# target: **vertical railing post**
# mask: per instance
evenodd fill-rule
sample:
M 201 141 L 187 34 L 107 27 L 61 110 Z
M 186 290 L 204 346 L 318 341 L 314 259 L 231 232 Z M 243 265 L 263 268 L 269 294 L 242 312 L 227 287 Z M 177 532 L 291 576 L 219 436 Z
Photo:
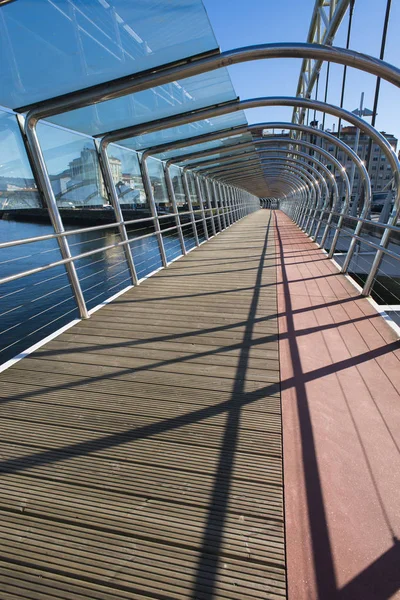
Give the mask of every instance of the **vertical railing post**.
M 245 214 L 245 210 L 243 198 L 243 194 L 242 194 L 241 190 L 238 189 L 237 191 L 240 203 L 241 203 L 241 218 L 244 218 Z
M 200 245 L 197 231 L 196 222 L 193 210 L 193 207 L 190 195 L 190 191 L 187 178 L 187 173 L 185 169 L 182 169 L 182 179 L 184 191 L 187 200 L 188 206 L 190 212 L 190 216 L 192 224 L 193 232 L 194 237 L 196 246 Z
M 233 213 L 232 211 L 233 222 L 235 223 L 237 220 L 238 219 L 236 202 L 235 199 L 232 186 L 228 186 L 228 191 L 231 203 L 232 209 Z
M 36 127 L 37 121 L 34 117 L 26 121 L 23 131 L 23 138 L 28 152 L 34 166 L 34 172 L 38 179 L 37 183 L 38 187 L 41 191 L 47 207 L 52 225 L 55 233 L 58 234 L 65 232 L 64 228 L 50 180 L 43 154 L 38 140 Z M 89 318 L 88 312 L 74 263 L 72 261 L 65 264 L 65 267 L 74 297 L 76 301 L 81 318 Z M 62 259 L 71 259 L 72 257 L 66 236 L 58 236 L 57 239 Z M 24 123 L 19 120 L 20 126 Z
M 108 193 L 109 199 L 114 211 L 115 218 L 118 224 L 119 233 L 122 241 L 125 242 L 123 246 L 125 255 L 132 281 L 134 285 L 138 285 L 138 279 L 131 250 L 129 243 L 129 239 L 125 225 L 121 207 L 119 201 L 118 195 L 113 178 L 107 152 L 107 146 L 103 146 L 98 140 L 95 140 L 96 148 L 101 169 Z
M 205 239 L 208 240 L 209 238 L 207 223 L 206 217 L 204 209 L 204 203 L 203 194 L 201 188 L 200 182 L 197 175 L 194 175 L 194 180 L 196 192 L 199 199 L 200 206 L 201 210 L 203 224 Z
M 150 209 L 153 219 L 156 236 L 158 242 L 160 255 L 163 267 L 167 267 L 168 263 L 165 251 L 158 215 L 157 209 L 152 188 L 151 181 L 148 169 L 147 162 L 146 158 L 140 160 L 140 165 L 142 177 L 145 193 L 149 203 Z
M 236 187 L 233 187 L 233 192 L 236 204 L 237 210 L 237 220 L 240 220 L 241 218 L 241 211 L 239 198 L 238 193 L 238 191 Z
M 224 184 L 221 186 L 224 199 L 224 202 L 226 210 L 226 215 L 229 228 L 232 224 L 231 211 L 231 207 L 229 197 L 227 191 L 227 186 Z
M 211 202 L 210 194 L 209 183 L 207 178 L 203 179 L 206 194 L 208 210 L 209 210 L 209 214 L 211 219 L 211 223 L 213 234 L 215 237 L 217 235 L 214 218 L 213 209 Z
M 219 199 L 219 202 L 220 208 L 222 212 L 222 216 L 223 228 L 226 229 L 227 227 L 227 223 L 225 206 L 220 183 L 216 183 L 216 187 Z
M 164 171 L 166 184 L 167 188 L 167 192 L 173 209 L 174 215 L 182 252 L 183 256 L 187 254 L 182 227 L 182 226 L 176 201 L 176 198 L 170 171 L 171 166 L 167 161 L 164 165 Z
M 212 180 L 211 183 L 213 192 L 213 196 L 215 205 L 217 218 L 219 230 L 220 232 L 222 231 L 222 227 L 220 214 L 218 202 L 218 198 L 216 188 L 216 184 L 214 180 Z
M 240 207 L 239 200 L 236 188 L 234 186 L 232 189 L 233 196 L 235 200 L 236 209 L 237 219 L 235 220 L 239 221 L 241 217 L 240 212 Z
M 227 189 L 227 193 L 229 200 L 230 207 L 231 213 L 231 220 L 232 224 L 236 222 L 236 216 L 235 205 L 231 187 L 229 184 L 226 189 Z

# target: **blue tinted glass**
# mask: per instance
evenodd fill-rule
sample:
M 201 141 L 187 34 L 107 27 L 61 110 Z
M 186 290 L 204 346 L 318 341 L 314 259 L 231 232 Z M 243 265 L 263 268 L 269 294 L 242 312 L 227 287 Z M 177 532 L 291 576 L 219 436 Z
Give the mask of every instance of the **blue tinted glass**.
M 148 170 L 150 177 L 153 190 L 154 199 L 159 213 L 170 212 L 171 207 L 170 207 L 168 194 L 165 180 L 163 163 L 157 159 L 150 157 L 147 162 Z
M 149 208 L 142 180 L 138 157 L 137 153 L 131 150 L 111 143 L 107 148 L 107 152 L 111 168 L 113 168 L 113 164 L 121 164 L 121 170 L 120 177 L 116 179 L 115 183 L 120 203 L 122 209 L 149 210 Z M 138 213 L 138 217 L 147 215 L 142 215 Z M 131 214 L 127 218 L 133 218 Z
M 1 7 L 0 24 L 0 103 L 9 107 L 22 106 L 161 65 L 218 48 L 217 44 L 202 2 L 198 0 L 82 0 L 19 0 Z
M 54 194 L 61 214 L 65 222 L 82 226 L 82 215 L 76 215 L 78 209 L 85 212 L 88 222 L 98 224 L 98 219 L 104 222 L 115 221 L 115 215 L 109 205 L 106 191 L 93 139 L 40 122 L 38 126 L 38 135 L 43 152 Z M 120 161 L 115 161 L 113 172 L 113 178 L 116 183 L 120 180 L 122 170 Z
M 195 170 L 198 166 L 201 170 L 200 172 L 204 172 L 209 169 L 213 169 L 219 167 L 229 169 L 235 167 L 239 163 L 245 163 L 250 161 L 254 164 L 251 166 L 256 166 L 255 160 L 257 157 L 257 155 L 253 153 L 249 153 L 249 155 L 243 156 L 232 157 L 230 160 L 226 160 L 226 162 L 222 162 L 218 161 L 218 157 L 212 164 L 204 165 L 202 166 L 200 161 L 197 165 L 191 165 Z M 206 162 L 206 159 L 203 160 Z
M 206 142 L 195 144 L 179 149 L 174 149 L 157 154 L 157 157 L 163 160 L 168 160 L 168 159 L 186 155 L 186 154 L 214 149 L 215 148 L 217 152 L 219 148 L 226 147 L 240 143 L 250 141 L 252 141 L 251 135 L 247 133 L 248 134 L 241 134 Z
M 242 125 L 247 125 L 246 117 L 242 111 L 238 111 L 221 116 L 213 118 L 155 132 L 133 138 L 122 140 L 119 143 L 124 146 L 139 150 L 150 148 L 157 145 L 171 142 L 183 139 L 214 132 L 219 130 Z
M 41 209 L 41 204 L 40 199 L 26 153 L 18 125 L 15 116 L 9 113 L 0 111 L 0 210 L 13 211 L 18 210 Z
M 190 111 L 235 99 L 236 97 L 227 69 L 220 69 L 215 71 L 156 87 L 130 95 L 52 117 L 47 120 L 62 126 L 91 135 L 98 135 L 109 131 Z
M 256 158 L 257 154 L 254 152 L 254 148 L 245 148 L 247 149 L 234 151 L 233 148 L 230 152 L 221 154 L 217 152 L 215 154 L 209 155 L 202 157 L 197 157 L 184 162 L 183 165 L 188 167 L 194 165 L 201 165 L 202 162 L 206 162 L 212 160 L 216 162 L 221 158 L 226 158 L 232 156 L 232 158 L 236 157 L 251 158 Z M 179 158 L 175 161 L 179 164 L 181 164 Z

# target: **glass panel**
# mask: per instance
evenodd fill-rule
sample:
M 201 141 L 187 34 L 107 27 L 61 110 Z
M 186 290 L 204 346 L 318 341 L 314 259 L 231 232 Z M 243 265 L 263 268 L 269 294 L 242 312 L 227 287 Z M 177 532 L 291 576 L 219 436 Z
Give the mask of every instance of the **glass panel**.
M 170 172 L 175 195 L 178 211 L 181 212 L 180 219 L 185 245 L 187 250 L 195 246 L 195 242 L 191 222 L 190 214 L 186 214 L 189 210 L 186 196 L 184 190 L 182 179 L 182 172 L 179 167 L 172 165 L 170 168 Z
M 22 106 L 178 60 L 217 48 L 217 44 L 205 10 L 201 0 L 142 0 L 138 2 L 118 0 L 19 0 L 1 7 L 0 15 L 0 103 L 9 107 Z
M 64 222 L 74 227 L 93 225 L 115 221 L 114 212 L 109 204 L 96 150 L 92 139 L 40 122 L 38 126 L 38 135 L 49 174 L 54 194 Z M 112 164 L 114 182 L 120 181 L 122 171 L 121 162 L 117 158 Z
M 200 242 L 205 241 L 204 227 L 201 210 L 200 203 L 196 190 L 193 173 L 191 171 L 187 171 L 187 178 L 193 210 L 195 211 L 196 227 L 198 237 Z
M 227 69 L 220 69 L 214 71 L 167 84 L 130 95 L 52 117 L 47 120 L 62 126 L 91 135 L 99 135 L 109 131 L 139 124 L 145 122 L 175 115 L 235 99 L 236 97 Z
M 120 177 L 115 183 L 121 207 L 123 210 L 125 219 L 141 218 L 151 215 L 144 188 L 140 168 L 139 161 L 137 153 L 133 151 L 111 143 L 107 148 L 107 152 L 111 166 L 114 164 L 121 164 Z M 134 213 L 129 211 L 135 211 Z
M 171 178 L 174 190 L 176 202 L 178 210 L 187 210 L 188 208 L 186 203 L 186 199 L 183 186 L 181 174 L 181 170 L 179 167 L 172 165 L 170 169 Z
M 78 313 L 64 266 L 60 266 L 0 285 L 0 364 L 13 357 L 77 316 Z M 27 157 L 15 116 L 0 110 L 0 243 L 21 239 L 54 234 L 53 228 L 47 221 L 47 211 L 42 205 Z M 0 271 L 2 277 L 10 276 L 43 266 L 61 259 L 58 242 L 54 239 L 0 249 Z
M 246 118 L 242 110 L 221 116 L 180 126 L 162 130 L 128 139 L 119 141 L 119 144 L 133 149 L 140 150 L 147 149 L 157 145 L 171 142 L 209 133 L 228 128 L 247 124 Z
M 217 153 L 197 158 L 190 160 L 186 163 L 188 167 L 192 168 L 201 167 L 202 163 L 206 163 L 209 161 L 214 161 L 214 165 L 210 163 L 211 168 L 220 164 L 220 159 L 225 159 L 232 158 L 232 161 L 236 156 L 240 161 L 240 159 L 247 160 L 254 159 L 258 157 L 257 153 L 251 148 L 247 148 L 243 150 L 241 149 L 235 152 L 233 149 L 228 153 Z M 179 159 L 176 161 L 179 162 Z
M 183 156 L 189 153 L 205 151 L 215 148 L 217 153 L 219 148 L 226 147 L 240 143 L 252 141 L 250 134 L 240 134 L 234 136 L 192 145 L 178 149 L 172 149 L 172 150 L 157 154 L 158 158 L 165 160 L 175 157 Z
M 139 279 L 147 275 L 162 266 L 157 239 L 155 235 L 154 222 L 151 218 L 151 209 L 145 193 L 141 173 L 138 154 L 134 151 L 114 144 L 109 144 L 107 151 L 109 158 L 113 157 L 121 162 L 121 180 L 115 183 L 125 221 L 137 219 L 150 219 L 145 221 L 127 224 L 126 228 L 137 273 Z M 149 236 L 144 238 L 141 236 Z
M 163 163 L 157 159 L 150 157 L 147 161 L 148 169 L 152 186 L 154 199 L 157 207 L 157 211 L 159 215 L 165 214 L 173 211 L 168 195 L 164 173 Z
M 173 212 L 173 207 L 168 195 L 165 179 L 163 163 L 157 159 L 153 158 L 149 158 L 147 162 L 149 173 L 151 180 L 154 198 L 156 204 L 161 230 L 167 230 L 162 236 L 165 250 L 168 262 L 181 255 L 181 249 L 176 228 L 176 222 L 173 216 L 165 218 L 169 213 Z
M 114 211 L 109 203 L 93 139 L 41 122 L 38 127 L 38 134 L 58 207 L 65 227 L 70 230 L 80 228 L 103 225 L 108 225 L 116 221 Z M 88 309 L 92 308 L 131 283 L 130 275 L 122 246 L 116 246 L 121 240 L 117 226 L 68 236 L 68 240 L 72 256 L 77 256 L 81 254 L 98 250 L 98 252 L 76 260 L 75 265 L 83 293 Z M 109 158 L 115 185 L 122 183 L 122 161 L 112 153 Z
M 0 110 L 0 217 L 6 212 L 8 219 L 35 211 L 42 210 L 42 204 L 30 166 L 15 116 Z M 0 220 L 3 229 L 7 229 L 6 223 Z M 24 237 L 24 233 L 22 230 L 17 236 Z M 7 235 L 13 235 L 10 230 Z M 9 240 L 7 236 L 7 240 L 2 238 L 3 242 Z
M 213 222 L 215 225 L 214 212 L 212 202 L 211 184 L 210 186 L 204 177 L 199 179 L 204 201 L 204 206 L 209 236 L 212 236 L 214 232 L 213 229 Z M 216 232 L 218 228 L 215 226 Z

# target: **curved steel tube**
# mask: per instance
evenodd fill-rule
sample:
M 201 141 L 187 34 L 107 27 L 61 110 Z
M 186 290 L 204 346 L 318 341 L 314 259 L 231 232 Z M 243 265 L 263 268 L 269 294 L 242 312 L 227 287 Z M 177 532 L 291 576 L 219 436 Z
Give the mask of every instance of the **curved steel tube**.
M 330 162 L 335 165 L 344 181 L 345 187 L 345 200 L 342 209 L 342 214 L 339 218 L 338 229 L 336 229 L 330 252 L 333 256 L 334 249 L 336 245 L 339 234 L 339 230 L 341 226 L 344 216 L 349 207 L 351 190 L 349 180 L 346 172 L 338 160 L 327 151 L 311 143 L 304 140 L 298 141 L 292 141 L 282 137 L 273 137 L 272 139 L 258 138 L 250 142 L 240 144 L 236 146 L 236 150 L 244 147 L 266 145 L 274 143 L 281 144 L 307 147 L 322 155 Z M 223 159 L 219 157 L 208 161 L 203 161 L 197 166 L 200 168 L 204 165 L 223 162 L 229 159 L 244 156 L 236 154 Z M 307 232 L 312 213 L 310 211 L 305 225 L 303 228 Z M 323 238 L 325 243 L 329 225 L 327 224 Z M 197 163 L 190 163 L 186 168 L 190 169 L 195 167 Z M 185 161 L 194 155 L 200 153 L 194 153 L 185 157 Z M 306 154 L 300 153 L 299 155 L 310 160 Z M 296 153 L 288 148 L 287 153 Z M 315 206 L 315 213 L 318 209 Z M 259 154 L 263 154 L 262 150 Z M 170 159 L 168 163 L 173 159 Z
M 295 173 L 299 172 L 299 178 L 302 174 L 308 184 L 309 188 L 314 198 L 320 197 L 320 191 L 317 179 L 320 179 L 326 193 L 329 193 L 326 182 L 322 174 L 318 172 L 316 168 L 310 165 L 306 165 L 298 159 L 289 159 L 285 157 L 281 159 L 277 158 L 272 160 L 267 161 L 266 165 L 270 166 L 278 164 L 287 169 Z M 310 194 L 309 198 L 309 202 L 313 201 Z M 307 169 L 311 170 L 313 174 L 310 174 Z M 243 175 L 238 175 L 239 179 Z M 316 158 L 314 162 L 318 162 Z M 328 173 L 330 173 L 328 169 L 326 169 Z M 267 170 L 264 168 L 263 172 Z M 288 163 L 293 163 L 289 165 Z
M 390 64 L 368 55 L 338 47 L 306 43 L 292 43 L 288 42 L 256 45 L 227 51 L 216 55 L 165 68 L 141 75 L 136 73 L 110 82 L 106 82 L 93 87 L 68 94 L 62 97 L 42 102 L 28 113 L 28 118 L 42 119 L 57 114 L 66 112 L 138 92 L 147 89 L 215 70 L 245 62 L 277 58 L 308 58 L 341 64 L 373 74 L 395 85 L 400 87 L 400 70 Z M 19 112 L 26 112 L 26 109 Z

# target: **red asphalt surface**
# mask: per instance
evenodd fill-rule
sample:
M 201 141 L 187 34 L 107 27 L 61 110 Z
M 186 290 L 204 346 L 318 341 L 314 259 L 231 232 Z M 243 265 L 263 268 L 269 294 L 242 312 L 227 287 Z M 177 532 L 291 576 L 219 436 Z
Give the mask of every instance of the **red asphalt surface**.
M 400 346 L 397 336 L 375 309 L 337 269 L 321 250 L 283 213 L 275 211 L 275 239 L 278 261 L 278 299 L 283 426 L 286 529 L 289 600 L 372 600 L 400 599 L 400 375 Z

